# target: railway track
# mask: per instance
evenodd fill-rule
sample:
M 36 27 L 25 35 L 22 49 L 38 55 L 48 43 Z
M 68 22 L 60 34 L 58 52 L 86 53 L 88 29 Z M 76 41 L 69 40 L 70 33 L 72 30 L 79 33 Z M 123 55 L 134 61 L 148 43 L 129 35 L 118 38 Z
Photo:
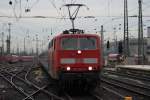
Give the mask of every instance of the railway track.
M 98 95 L 93 94 L 91 95 L 92 94 L 86 95 L 81 95 L 75 96 L 69 93 L 68 91 L 63 90 L 60 92 L 59 90 L 59 93 L 53 93 L 64 99 L 65 100 L 103 100 L 101 99 L 100 98 Z M 35 68 L 31 68 L 30 71 L 29 70 L 28 75 L 29 75 L 30 72 L 34 72 L 32 71 L 31 70 L 35 70 L 39 68 L 37 67 L 33 67 Z M 45 90 L 47 91 L 47 90 L 52 92 L 52 93 L 57 91 L 52 91 L 54 90 L 50 88 L 52 87 L 49 87 Z M 31 82 L 33 83 L 35 83 L 31 81 L 33 81 L 33 79 L 28 79 L 28 77 L 29 76 L 26 76 L 27 80 Z M 54 85 L 55 84 L 57 84 L 57 83 L 49 83 L 54 86 Z M 54 88 L 56 89 L 59 87 Z M 58 86 L 56 85 L 55 86 Z
M 103 100 L 98 94 L 90 93 L 88 93 L 80 95 L 74 95 L 76 94 L 73 95 L 65 92 L 64 95 L 64 99 L 67 100 Z
M 38 90 L 34 92 L 31 94 L 29 95 L 32 96 L 40 92 L 42 92 L 46 94 L 46 96 L 47 94 L 50 99 L 52 99 L 56 100 L 54 99 L 59 100 L 64 100 L 64 99 L 58 96 L 51 91 L 45 89 L 47 88 L 51 85 L 54 85 L 48 82 L 46 83 L 49 83 L 42 86 L 38 86 L 35 82 L 34 84 L 33 79 L 31 80 L 29 79 L 30 73 L 31 72 L 33 72 L 33 70 L 38 68 L 40 67 L 31 67 L 27 72 L 25 75 L 25 80 L 31 85 L 38 89 Z M 27 98 L 23 99 L 24 100 L 30 97 L 25 97 Z
M 119 76 L 112 74 L 109 73 L 109 74 L 102 75 L 102 79 L 101 79 L 103 86 L 108 85 L 110 85 L 116 87 L 117 89 L 119 89 L 114 91 L 116 91 L 120 92 L 118 91 L 119 90 L 120 90 L 125 91 L 124 94 L 130 95 L 136 97 L 142 97 L 146 98 L 143 100 L 147 100 L 149 99 L 146 99 L 150 97 L 150 90 L 149 86 L 140 84 L 136 82 L 131 81 L 131 79 L 124 77 Z
M 116 67 L 117 71 L 121 73 L 132 74 L 139 76 L 146 77 L 146 78 L 150 78 L 150 71 L 147 69 L 146 71 L 145 67 L 141 69 L 130 69 L 129 67 L 129 69 L 118 67 Z M 142 66 L 141 65 L 141 67 L 142 67 Z
M 20 93 L 24 96 L 28 96 L 28 94 L 22 90 L 23 89 L 19 87 L 12 81 L 12 77 L 13 79 L 14 75 L 12 75 L 9 73 L 5 71 L 2 71 L 1 69 L 0 76 L 13 87 Z M 34 100 L 31 98 L 30 98 L 30 99 Z
M 132 100 L 147 100 L 145 99 L 144 98 L 139 96 L 140 95 L 135 94 L 132 92 L 127 91 L 123 88 L 120 88 L 120 86 L 117 86 L 113 84 L 109 84 L 104 82 L 103 81 L 101 85 L 103 85 L 101 87 L 103 92 L 102 92 L 101 96 L 103 99 L 104 100 L 127 100 L 124 98 L 133 98 L 130 100 L 134 99 Z
M 98 85 L 99 90 L 104 91 L 99 94 L 102 99 L 100 100 L 124 100 L 124 99 L 126 95 L 123 93 L 121 93 L 114 90 L 117 88 L 113 89 L 111 87 L 105 86 L 109 84 L 104 84 L 102 83 L 99 87 Z M 111 98 L 110 99 L 110 97 L 111 97 Z
M 93 92 L 92 94 L 91 92 L 91 95 L 93 99 L 94 100 L 105 100 L 101 97 L 103 96 L 101 96 L 97 93 Z
M 116 75 L 121 76 L 127 77 L 139 80 L 146 82 L 150 82 L 150 77 L 148 76 L 143 76 L 139 74 L 135 74 L 130 72 L 126 73 L 125 72 L 121 72 L 114 70 L 108 70 L 106 69 L 102 72 L 104 73 L 108 73 Z
M 37 100 L 42 100 L 40 99 L 42 94 L 44 96 L 42 97 L 48 96 L 48 99 L 59 100 L 64 100 L 61 97 L 57 96 L 50 92 L 45 90 L 46 87 L 47 89 L 48 85 L 47 85 L 40 87 L 39 87 L 28 80 L 27 77 L 29 73 L 32 70 L 27 68 L 26 69 L 27 65 L 26 67 L 22 68 L 22 70 L 16 71 L 15 72 L 11 70 L 8 71 L 9 68 L 1 68 L 0 72 L 0 76 L 16 90 L 22 95 L 22 100 L 28 100 L 26 99 Z M 39 96 L 37 95 L 40 95 L 40 98 L 36 98 Z M 14 100 L 16 100 L 17 97 L 15 97 Z M 44 100 L 44 98 L 42 99 Z M 11 100 L 13 100 L 12 98 Z M 18 100 L 20 100 L 19 98 Z
M 64 89 L 59 93 L 62 98 L 63 96 L 64 100 L 103 100 L 99 95 L 92 92 L 93 93 L 84 93 L 80 91 L 84 91 L 81 89 L 83 87 L 79 88 L 78 86 L 76 87 L 80 89 L 78 89 L 74 88 L 74 90 L 72 87 L 72 90 L 70 86 L 68 91 L 68 87 L 67 90 L 64 90 Z M 46 66 L 43 64 L 46 64 L 41 62 L 46 62 L 41 60 L 40 65 L 41 66 Z
M 41 75 L 45 78 L 41 78 L 39 82 L 38 80 L 37 82 L 35 73 L 43 69 L 40 69 L 40 66 L 35 65 L 35 63 L 34 62 L 30 63 L 32 62 L 23 64 L 25 63 L 12 64 L 0 65 L 1 66 L 0 71 L 0 80 L 5 82 L 4 84 L 9 86 L 8 93 L 9 94 L 10 94 L 10 91 L 13 91 L 13 95 L 9 95 L 9 98 L 10 99 L 8 99 L 8 95 L 4 95 L 6 96 L 4 98 L 0 97 L 1 100 L 96 100 L 102 100 L 100 96 L 94 93 L 82 95 L 76 95 L 78 96 L 71 95 L 67 92 L 65 91 L 60 95 L 59 89 L 57 84 L 50 79 L 49 80 L 45 74 L 45 76 Z M 0 88 L 1 90 L 1 86 Z
M 115 87 L 111 84 L 109 84 L 102 82 L 101 85 L 100 85 L 97 87 L 99 91 L 102 91 L 100 92 L 99 93 L 99 94 L 102 99 L 100 100 L 126 100 L 124 99 L 128 96 L 129 97 L 128 93 L 122 91 L 117 88 L 119 87 Z
M 130 80 L 127 82 L 127 81 L 123 81 L 128 83 L 130 81 L 131 81 L 130 84 L 132 84 L 134 86 L 140 87 L 144 89 L 144 88 L 150 90 L 150 84 L 149 86 L 150 82 L 150 79 L 148 78 L 146 78 L 142 76 L 138 76 L 130 73 L 129 74 L 125 73 L 127 74 L 123 73 L 122 73 L 115 71 L 106 70 L 105 72 L 104 70 L 104 75 L 108 76 L 109 75 L 116 75 L 123 78 L 125 80 Z

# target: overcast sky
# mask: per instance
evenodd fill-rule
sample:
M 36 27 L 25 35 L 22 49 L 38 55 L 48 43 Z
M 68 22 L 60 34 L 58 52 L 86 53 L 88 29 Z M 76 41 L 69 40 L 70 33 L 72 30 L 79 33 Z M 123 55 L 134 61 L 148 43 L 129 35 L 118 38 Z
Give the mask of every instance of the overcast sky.
M 69 3 L 81 3 L 86 5 L 90 9 L 88 10 L 87 11 L 86 7 L 81 8 L 79 12 L 78 16 L 83 16 L 75 20 L 75 26 L 78 28 L 84 29 L 87 33 L 95 33 L 99 31 L 100 31 L 100 26 L 104 24 L 105 34 L 105 38 L 106 40 L 111 39 L 112 41 L 115 36 L 114 35 L 114 28 L 116 28 L 116 33 L 118 40 L 123 38 L 123 6 L 124 0 L 11 0 L 13 5 L 9 5 L 9 0 L 0 0 L 0 33 L 5 31 L 5 38 L 8 33 L 8 23 L 11 22 L 12 24 L 11 29 L 12 27 L 12 40 L 15 41 L 20 41 L 29 34 L 30 38 L 35 38 L 35 34 L 38 34 L 41 40 L 45 39 L 45 41 L 47 40 L 47 36 L 50 35 L 50 34 L 52 30 L 53 34 L 50 38 L 66 29 L 70 29 L 71 27 L 71 22 L 67 19 L 56 19 L 59 18 L 64 18 L 68 17 L 67 9 L 64 7 L 60 10 L 59 8 L 63 5 Z M 128 4 L 129 14 L 130 16 L 135 15 L 137 15 L 138 11 L 138 0 L 128 0 Z M 129 31 L 131 36 L 137 37 L 137 18 L 129 18 Z M 150 0 L 143 0 L 143 15 L 146 16 L 150 16 L 149 11 L 150 13 L 149 7 L 150 9 Z M 150 17 L 143 17 L 144 31 L 144 36 L 146 36 L 146 27 L 150 25 Z M 22 18 L 22 17 L 26 16 L 47 16 L 56 17 L 54 18 Z M 93 16 L 96 18 L 83 18 L 86 16 Z M 15 18 L 13 18 L 1 17 L 3 16 L 11 16 Z M 30 12 L 25 12 L 25 9 L 30 9 Z M 14 42 L 14 46 L 15 44 L 17 42 Z M 21 17 L 20 19 L 19 16 Z

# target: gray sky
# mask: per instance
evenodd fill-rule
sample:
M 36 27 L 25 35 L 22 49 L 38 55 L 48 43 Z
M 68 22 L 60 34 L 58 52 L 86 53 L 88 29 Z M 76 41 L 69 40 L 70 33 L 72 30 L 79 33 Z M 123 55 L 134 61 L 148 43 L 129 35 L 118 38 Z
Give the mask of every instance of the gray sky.
M 41 40 L 45 39 L 45 43 L 47 40 L 47 36 L 50 35 L 52 29 L 53 35 L 49 37 L 51 38 L 66 29 L 70 29 L 71 27 L 71 22 L 67 19 L 55 19 L 57 18 L 66 17 L 68 17 L 67 9 L 63 7 L 62 10 L 58 10 L 63 5 L 67 3 L 81 3 L 87 5 L 90 9 L 88 10 L 84 7 L 80 9 L 78 16 L 83 16 L 80 18 L 76 19 L 75 23 L 75 27 L 83 29 L 88 33 L 95 33 L 100 30 L 100 26 L 104 24 L 105 34 L 105 39 L 108 40 L 108 39 L 113 40 L 114 36 L 114 27 L 116 27 L 116 34 L 118 39 L 122 39 L 123 35 L 123 4 L 124 0 L 17 0 L 12 0 L 12 5 L 13 6 L 9 5 L 9 0 L 0 0 L 0 16 L 12 16 L 17 18 L 15 18 L 0 17 L 0 33 L 5 31 L 5 38 L 8 33 L 8 25 L 7 23 L 11 22 L 12 24 L 12 40 L 14 41 L 13 45 L 15 48 L 16 44 L 16 41 L 23 41 L 23 38 L 28 36 L 28 33 L 30 38 L 35 38 L 35 34 L 38 34 Z M 137 37 L 137 18 L 129 18 L 129 32 L 131 36 Z M 138 11 L 138 0 L 128 0 L 128 3 L 129 15 L 137 15 Z M 150 0 L 143 0 L 143 15 L 146 16 L 150 16 L 149 12 L 150 4 Z M 146 27 L 150 25 L 150 17 L 143 17 L 144 31 L 144 36 L 146 36 Z M 55 18 L 22 18 L 18 18 L 19 16 L 23 17 L 24 16 L 46 16 L 57 17 Z M 95 18 L 84 18 L 84 16 L 95 16 Z M 31 11 L 27 13 L 24 9 L 29 8 Z M 20 5 L 20 1 L 21 1 L 21 7 Z M 19 44 L 22 45 L 22 42 Z

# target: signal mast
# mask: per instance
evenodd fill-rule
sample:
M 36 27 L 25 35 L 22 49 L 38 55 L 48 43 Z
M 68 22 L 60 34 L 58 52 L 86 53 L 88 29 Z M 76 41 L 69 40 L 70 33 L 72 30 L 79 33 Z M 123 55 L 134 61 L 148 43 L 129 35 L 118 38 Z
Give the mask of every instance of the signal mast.
M 71 21 L 72 25 L 72 29 L 68 30 L 71 31 L 74 35 L 77 31 L 81 31 L 82 30 L 76 29 L 75 28 L 74 22 L 76 18 L 80 8 L 84 6 L 88 8 L 86 9 L 89 9 L 86 5 L 82 4 L 64 4 L 66 5 L 62 5 L 68 8 L 69 18 Z M 71 9 L 72 7 L 76 7 L 75 11 L 72 13 L 71 14 Z M 61 8 L 60 9 L 61 11 Z

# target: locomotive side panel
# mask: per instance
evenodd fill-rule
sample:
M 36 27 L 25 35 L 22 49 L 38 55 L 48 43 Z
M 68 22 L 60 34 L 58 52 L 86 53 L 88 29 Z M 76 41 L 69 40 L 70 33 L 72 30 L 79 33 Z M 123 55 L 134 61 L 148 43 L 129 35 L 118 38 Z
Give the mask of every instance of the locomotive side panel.
M 48 70 L 47 68 L 48 72 L 53 79 L 54 77 L 54 71 L 53 70 L 54 68 L 53 63 L 54 65 L 53 60 L 54 59 L 53 56 L 54 51 L 53 47 L 54 43 L 53 45 L 53 40 L 51 40 L 49 44 L 48 53 Z
M 58 60 L 57 60 L 59 55 L 58 54 L 58 50 L 57 49 L 59 44 L 58 39 L 54 39 L 50 41 L 52 42 L 49 43 L 48 56 L 48 72 L 53 79 L 58 79 Z

